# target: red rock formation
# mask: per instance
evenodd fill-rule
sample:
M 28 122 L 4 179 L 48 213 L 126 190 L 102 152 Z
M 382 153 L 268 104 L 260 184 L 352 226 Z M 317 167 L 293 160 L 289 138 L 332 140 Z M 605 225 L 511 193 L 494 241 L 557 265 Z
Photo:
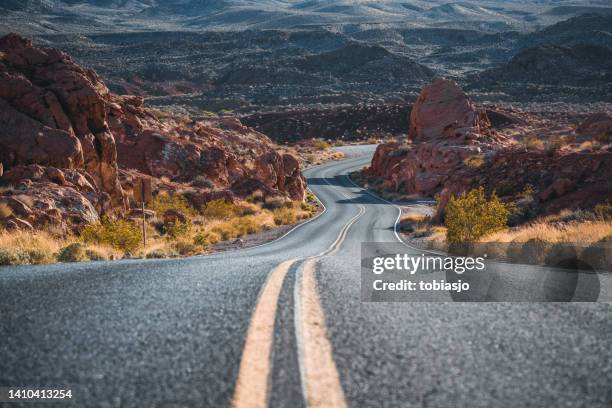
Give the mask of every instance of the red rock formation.
M 489 128 L 490 124 L 485 114 L 476 110 L 474 106 L 457 84 L 452 81 L 437 77 L 432 84 L 424 87 L 411 110 L 409 136 L 416 141 L 428 141 L 442 137 L 449 138 L 461 138 L 472 132 L 477 132 Z
M 277 153 L 274 145 L 267 137 L 244 126 L 237 119 L 227 118 L 195 122 L 190 119 L 145 108 L 141 97 L 112 95 L 94 71 L 81 68 L 61 51 L 33 47 L 31 42 L 14 34 L 0 38 L 0 165 L 4 172 L 0 183 L 15 186 L 2 196 L 30 196 L 37 207 L 44 209 L 23 215 L 37 225 L 46 220 L 45 211 L 60 212 L 60 220 L 79 225 L 97 220 L 100 213 L 123 213 L 127 208 L 127 199 L 120 182 L 120 168 L 131 169 L 131 175 L 145 174 L 156 178 L 167 177 L 170 183 L 189 183 L 199 176 L 207 177 L 216 187 L 225 188 L 253 179 L 261 181 L 271 194 L 285 194 L 296 200 L 303 200 L 305 184 L 296 159 Z M 211 195 L 209 191 L 198 189 L 193 192 L 202 203 Z M 271 170 L 266 167 L 271 157 L 274 164 Z M 4 224 L 20 224 L 14 220 L 4 220 Z M 7 201 L 11 207 L 16 205 L 12 199 Z
M 523 146 L 513 143 L 493 130 L 485 114 L 476 109 L 457 85 L 450 81 L 438 79 L 432 84 L 424 88 L 412 110 L 408 144 L 385 144 L 378 147 L 366 176 L 383 177 L 384 187 L 405 193 L 431 196 L 440 195 L 439 217 L 441 216 L 449 197 L 482 185 L 490 192 L 495 189 L 499 195 L 510 198 L 523 191 L 527 185 L 533 186 L 538 193 L 537 198 L 542 205 L 544 212 L 554 212 L 564 208 L 587 208 L 612 197 L 612 156 L 609 152 L 529 151 Z M 577 131 L 600 136 L 608 131 L 606 118 L 599 116 L 585 121 Z
M 109 193 L 114 208 L 126 209 L 127 202 L 117 176 L 116 150 L 114 140 L 106 121 L 105 98 L 110 93 L 93 71 L 80 68 L 65 54 L 58 50 L 33 48 L 31 42 L 13 34 L 0 38 L 0 148 L 0 159 L 6 167 L 24 164 L 38 164 L 70 169 L 84 169 L 93 177 L 96 189 Z
M 403 146 L 387 145 L 379 146 L 370 169 L 371 174 L 385 177 L 386 183 L 389 187 L 423 195 L 433 195 L 441 191 L 454 171 L 462 167 L 467 159 L 490 153 L 495 147 L 492 142 L 495 138 L 485 114 L 476 110 L 465 94 L 454 82 L 443 79 L 436 79 L 433 83 L 423 89 L 412 109 L 410 123 L 409 144 Z

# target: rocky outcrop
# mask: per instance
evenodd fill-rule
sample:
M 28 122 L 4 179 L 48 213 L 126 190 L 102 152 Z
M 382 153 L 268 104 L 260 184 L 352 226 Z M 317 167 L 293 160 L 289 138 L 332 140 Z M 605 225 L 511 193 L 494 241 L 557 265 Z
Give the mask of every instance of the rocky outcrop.
M 462 89 L 455 82 L 441 78 L 437 78 L 429 85 L 424 87 L 418 97 L 412 109 L 410 117 L 410 130 L 409 137 L 416 142 L 423 141 L 429 142 L 433 139 L 438 139 L 442 138 L 450 140 L 471 136 L 475 138 L 481 135 L 477 132 L 490 128 L 490 124 L 484 112 L 477 111 L 472 103 L 466 96 Z
M 404 145 L 380 145 L 376 153 L 369 171 L 371 175 L 381 176 L 385 178 L 387 186 L 397 190 L 401 189 L 408 192 L 430 196 L 437 194 L 442 190 L 455 170 L 463 166 L 466 160 L 491 153 L 496 147 L 493 143 L 497 138 L 490 128 L 490 124 L 485 114 L 477 110 L 464 93 L 454 82 L 444 79 L 436 79 L 433 83 L 423 89 L 412 109 L 410 120 L 409 140 Z M 502 145 L 501 139 L 497 144 Z
M 499 195 L 507 199 L 515 198 L 529 186 L 536 190 L 536 198 L 542 205 L 544 212 L 554 212 L 564 208 L 589 208 L 612 197 L 612 154 L 605 150 L 588 152 L 556 149 L 529 149 L 492 128 L 486 114 L 475 107 L 457 85 L 447 80 L 439 79 L 423 89 L 411 113 L 409 140 L 403 143 L 383 144 L 378 147 L 366 176 L 382 178 L 384 187 L 396 191 L 439 198 L 438 217 L 441 217 L 449 197 L 483 185 L 489 192 L 496 190 Z M 589 118 L 578 127 L 578 133 L 588 133 L 602 141 L 609 134 L 607 117 L 600 115 Z M 525 120 L 513 116 L 514 125 L 522 124 Z
M 95 189 L 108 193 L 115 208 L 122 210 L 126 208 L 127 201 L 118 179 L 117 154 L 113 136 L 107 124 L 105 108 L 108 91 L 93 71 L 80 68 L 65 54 L 58 50 L 34 48 L 29 40 L 11 34 L 0 39 L 0 140 L 0 159 L 6 168 L 17 165 L 37 164 L 69 169 L 84 169 L 94 180 Z
M 13 210 L 15 215 L 3 224 L 20 225 L 16 219 L 36 225 L 57 220 L 47 220 L 47 212 L 60 213 L 59 222 L 65 226 L 79 226 L 95 221 L 102 214 L 114 215 L 125 214 L 128 209 L 128 199 L 121 182 L 130 187 L 130 182 L 120 175 L 122 169 L 129 169 L 131 177 L 150 176 L 175 189 L 188 186 L 198 177 L 208 180 L 205 184 L 220 190 L 250 179 L 261 180 L 269 194 L 284 194 L 295 200 L 303 200 L 305 184 L 297 159 L 275 152 L 276 146 L 264 135 L 242 125 L 238 119 L 229 118 L 195 121 L 188 117 L 174 115 L 146 108 L 142 98 L 133 96 L 118 96 L 111 93 L 94 71 L 81 68 L 61 51 L 34 47 L 31 42 L 14 34 L 0 38 L 0 170 L 0 184 L 6 187 L 0 196 L 11 208 L 16 205 L 13 196 L 29 197 L 31 212 Z M 200 201 L 209 196 L 211 188 L 194 188 L 192 192 Z M 271 156 L 274 163 L 271 170 L 266 167 Z

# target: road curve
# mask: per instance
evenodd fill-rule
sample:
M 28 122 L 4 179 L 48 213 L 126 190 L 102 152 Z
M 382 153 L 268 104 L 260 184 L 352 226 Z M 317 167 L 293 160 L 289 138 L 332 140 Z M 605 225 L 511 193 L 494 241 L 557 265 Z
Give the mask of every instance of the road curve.
M 365 148 L 344 161 L 326 164 L 306 171 L 310 187 L 326 207 L 325 213 L 278 240 L 258 247 L 181 260 L 138 260 L 100 263 L 1 268 L 0 278 L 0 386 L 71 386 L 81 407 L 183 407 L 258 406 L 259 402 L 273 406 L 343 406 L 475 406 L 612 405 L 612 327 L 609 323 L 612 309 L 608 304 L 502 304 L 362 303 L 360 299 L 360 244 L 367 241 L 398 242 L 393 229 L 399 210 L 355 188 L 345 174 L 370 162 L 371 148 Z M 266 390 L 249 401 L 250 390 Z

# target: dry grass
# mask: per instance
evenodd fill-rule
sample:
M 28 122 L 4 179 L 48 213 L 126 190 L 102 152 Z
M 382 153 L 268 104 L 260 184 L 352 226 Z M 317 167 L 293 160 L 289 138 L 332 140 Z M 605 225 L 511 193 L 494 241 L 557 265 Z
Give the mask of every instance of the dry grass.
M 578 243 L 582 246 L 587 246 L 602 239 L 607 236 L 612 235 L 612 222 L 606 221 L 594 221 L 592 222 L 575 222 L 559 225 L 542 222 L 538 222 L 525 226 L 497 232 L 484 237 L 479 241 L 484 242 L 499 242 L 503 243 L 514 242 L 524 243 L 530 240 L 538 240 L 550 243 Z
M 544 141 L 541 140 L 534 136 L 527 136 L 520 142 L 529 150 L 540 150 L 544 149 L 545 145 Z
M 0 234 L 0 247 L 4 253 L 10 255 L 13 260 L 9 259 L 5 259 L 5 264 L 45 264 L 58 262 L 58 257 L 62 250 L 71 245 L 78 243 L 78 239 L 74 237 L 61 238 L 44 231 L 2 231 Z M 83 244 L 83 249 L 86 255 L 86 260 L 99 260 L 120 259 L 124 254 L 106 245 Z M 14 262 L 17 258 L 20 262 Z
M 12 209 L 6 204 L 4 203 L 0 203 L 0 219 L 2 219 L 10 217 L 13 213 Z
M 464 164 L 469 167 L 474 168 L 478 168 L 480 167 L 484 164 L 485 160 L 483 153 L 478 155 L 475 155 L 468 157 L 464 160 Z
M 109 226 L 120 226 L 123 228 L 110 228 L 112 233 L 107 233 L 108 228 L 102 228 L 102 224 L 91 226 L 83 237 L 71 236 L 64 236 L 47 231 L 26 232 L 22 231 L 0 231 L 0 265 L 66 262 L 121 259 L 126 256 L 125 251 L 130 251 L 129 256 L 154 259 L 196 255 L 209 251 L 213 245 L 221 241 L 234 239 L 273 228 L 277 225 L 291 224 L 314 215 L 318 209 L 310 203 L 310 199 L 305 203 L 292 203 L 282 199 L 282 207 L 270 210 L 262 207 L 267 203 L 260 202 L 256 204 L 244 201 L 233 204 L 220 203 L 208 214 L 197 214 L 194 209 L 188 209 L 190 213 L 189 227 L 180 234 L 169 234 L 165 229 L 155 225 L 159 220 L 154 218 L 149 220 L 147 231 L 147 245 L 145 249 L 140 242 L 125 246 L 125 231 L 137 232 L 128 220 L 109 221 Z M 166 196 L 157 202 L 159 208 L 165 210 L 175 206 L 184 207 L 184 201 L 175 197 Z
M 410 212 L 403 214 L 400 219 L 400 222 L 411 222 L 415 223 L 418 222 L 422 222 L 428 220 L 430 217 L 424 214 L 419 213 L 415 212 Z

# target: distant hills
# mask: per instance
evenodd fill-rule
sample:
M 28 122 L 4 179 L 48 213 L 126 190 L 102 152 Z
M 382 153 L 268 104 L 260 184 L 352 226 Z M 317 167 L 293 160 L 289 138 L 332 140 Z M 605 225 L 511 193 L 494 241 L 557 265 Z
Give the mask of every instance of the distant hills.
M 450 2 L 443 0 L 423 1 L 419 0 L 194 0 L 0 0 L 0 14 L 11 18 L 0 23 L 0 31 L 9 31 L 11 26 L 17 27 L 19 19 L 36 14 L 48 17 L 45 21 L 28 21 L 22 29 L 36 34 L 57 32 L 102 31 L 120 31 L 129 28 L 139 30 L 156 29 L 290 29 L 320 26 L 355 24 L 400 25 L 406 27 L 427 27 L 474 28 L 491 32 L 512 30 L 526 31 L 549 25 L 572 16 L 593 12 L 612 14 L 612 8 L 594 4 L 589 1 L 564 1 L 562 5 L 553 0 L 527 1 L 509 1 L 499 0 Z M 61 16 L 69 20 L 58 20 Z

